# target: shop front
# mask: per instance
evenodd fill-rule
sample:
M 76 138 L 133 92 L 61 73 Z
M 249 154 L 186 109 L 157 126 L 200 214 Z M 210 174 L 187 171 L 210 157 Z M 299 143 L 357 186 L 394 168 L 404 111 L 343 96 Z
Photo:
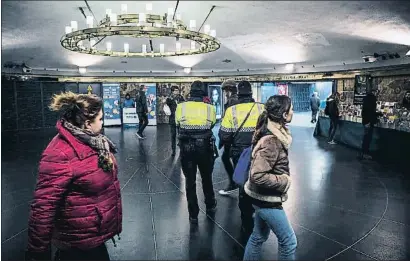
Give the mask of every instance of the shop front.
M 363 79 L 357 78 L 351 82 L 351 86 L 343 86 L 344 89 L 338 87 L 338 91 L 342 94 L 339 105 L 340 115 L 340 119 L 334 140 L 337 142 L 359 150 L 361 149 L 364 132 L 361 115 L 363 103 L 363 98 L 368 90 L 378 90 L 378 94 L 377 111 L 381 114 L 375 127 L 370 147 L 371 154 L 378 160 L 386 162 L 405 162 L 409 160 L 410 150 L 410 108 L 407 104 L 410 100 L 410 84 L 409 77 L 404 77 L 399 81 L 396 80 L 383 83 L 383 79 L 368 79 L 368 85 L 363 88 L 362 83 L 366 83 Z M 315 131 L 315 135 L 329 137 L 330 120 L 325 114 L 323 108 L 319 113 L 319 119 Z

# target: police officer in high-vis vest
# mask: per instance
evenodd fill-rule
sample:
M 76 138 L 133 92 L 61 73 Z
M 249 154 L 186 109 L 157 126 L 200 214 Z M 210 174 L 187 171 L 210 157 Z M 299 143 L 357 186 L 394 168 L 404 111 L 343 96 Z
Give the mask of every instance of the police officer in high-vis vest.
M 223 118 L 219 132 L 219 137 L 224 146 L 230 146 L 230 154 L 235 168 L 243 150 L 252 145 L 252 139 L 259 116 L 264 111 L 264 105 L 260 103 L 256 103 L 252 97 L 252 91 L 251 84 L 247 81 L 242 81 L 238 83 L 238 104 L 232 106 L 227 109 Z M 253 229 L 253 220 L 252 216 L 254 212 L 251 199 L 244 191 L 243 187 L 239 189 L 239 207 L 241 211 L 242 227 L 242 231 L 249 236 Z
M 207 94 L 204 84 L 200 81 L 196 81 L 191 84 L 190 97 L 186 102 L 178 104 L 176 111 L 175 119 L 179 134 L 180 157 L 182 169 L 185 177 L 186 195 L 188 203 L 189 219 L 191 223 L 198 224 L 198 219 L 199 209 L 196 191 L 196 178 L 197 168 L 199 169 L 201 177 L 207 212 L 213 212 L 216 208 L 216 203 L 212 180 L 212 174 L 214 166 L 215 156 L 215 140 L 213 136 L 212 129 L 216 122 L 216 112 L 214 107 L 210 104 L 204 103 L 203 99 Z
M 219 191 L 219 194 L 226 195 L 234 193 L 239 188 L 233 181 L 233 176 L 234 170 L 233 165 L 231 161 L 230 150 L 230 144 L 223 145 L 221 141 L 219 143 L 219 149 L 224 148 L 223 152 L 221 156 L 221 160 L 226 171 L 228 176 L 229 182 L 225 188 Z M 234 80 L 226 80 L 222 83 L 221 88 L 225 95 L 226 102 L 224 106 L 225 111 L 230 107 L 238 103 L 237 85 Z

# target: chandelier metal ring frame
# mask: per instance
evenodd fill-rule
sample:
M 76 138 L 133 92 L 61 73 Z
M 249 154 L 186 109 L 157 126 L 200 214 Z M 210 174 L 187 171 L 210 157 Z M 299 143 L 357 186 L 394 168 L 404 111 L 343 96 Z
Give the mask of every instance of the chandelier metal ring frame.
M 204 33 L 188 30 L 181 19 L 172 21 L 171 26 L 167 26 L 170 24 L 167 20 L 167 14 L 163 16 L 151 14 L 145 14 L 146 18 L 146 23 L 152 25 L 137 25 L 140 19 L 139 14 L 123 14 L 121 15 L 116 15 L 117 20 L 116 24 L 112 22 L 110 16 L 106 16 L 103 20 L 100 21 L 98 27 L 84 29 L 65 34 L 60 41 L 61 45 L 65 48 L 72 51 L 87 54 L 104 56 L 119 57 L 165 57 L 189 55 L 209 53 L 220 49 L 220 42 L 214 37 Z M 99 50 L 91 46 L 87 47 L 79 43 L 84 40 L 89 40 L 100 37 L 107 37 L 109 36 L 121 36 L 139 38 L 144 37 L 148 38 L 169 37 L 174 37 L 177 39 L 184 39 L 193 41 L 199 44 L 200 48 L 170 52 L 134 52 Z

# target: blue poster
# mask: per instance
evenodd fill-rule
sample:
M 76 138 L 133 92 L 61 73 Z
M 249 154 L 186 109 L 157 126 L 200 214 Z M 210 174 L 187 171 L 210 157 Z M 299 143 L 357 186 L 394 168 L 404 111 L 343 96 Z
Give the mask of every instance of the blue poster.
M 121 125 L 120 104 L 120 85 L 117 83 L 111 83 L 109 84 L 103 84 L 103 99 L 104 105 L 103 103 L 104 121 L 104 126 Z
M 156 97 L 156 84 L 154 83 L 148 83 L 144 84 L 140 84 L 145 86 L 144 90 L 146 95 L 147 100 L 148 114 L 148 125 L 154 126 L 157 125 L 156 108 L 156 102 L 157 104 Z

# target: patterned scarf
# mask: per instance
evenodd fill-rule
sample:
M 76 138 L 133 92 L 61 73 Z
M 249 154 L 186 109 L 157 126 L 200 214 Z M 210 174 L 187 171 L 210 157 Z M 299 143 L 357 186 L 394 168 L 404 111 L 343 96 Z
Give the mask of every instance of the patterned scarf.
M 113 161 L 110 154 L 110 151 L 113 151 L 113 154 L 117 152 L 115 145 L 105 136 L 101 134 L 96 134 L 89 130 L 79 128 L 75 126 L 67 121 L 63 121 L 63 125 L 71 134 L 82 142 L 94 149 L 98 151 L 98 167 L 102 168 L 106 172 L 111 172 L 114 166 Z

